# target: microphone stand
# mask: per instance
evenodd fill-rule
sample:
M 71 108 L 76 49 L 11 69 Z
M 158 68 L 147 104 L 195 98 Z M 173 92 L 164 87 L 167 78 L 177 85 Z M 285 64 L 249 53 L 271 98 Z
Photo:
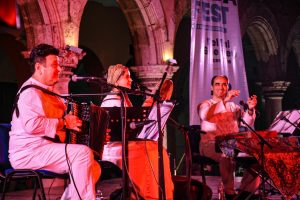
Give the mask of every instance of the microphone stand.
M 112 85 L 113 84 L 106 84 L 109 86 L 116 88 L 120 91 L 121 95 L 121 117 L 122 137 L 122 172 L 123 170 L 122 177 L 122 199 L 125 200 L 129 197 L 128 176 L 128 170 L 127 166 L 128 160 L 128 142 L 126 138 L 126 116 L 124 103 L 125 101 L 125 96 L 126 92 L 127 94 L 131 93 L 134 94 L 145 95 L 145 94 L 153 96 L 153 94 L 149 94 L 141 91 L 135 91 L 124 87 Z
M 129 193 L 127 192 L 129 191 L 128 187 L 128 183 L 127 164 L 128 146 L 128 142 L 126 139 L 126 119 L 124 101 L 125 103 L 124 96 L 124 92 L 121 87 L 115 86 L 111 84 L 106 84 L 108 85 L 115 88 L 117 88 L 122 92 L 118 92 L 122 94 L 120 95 L 121 99 L 121 105 L 120 109 L 121 117 L 121 122 L 122 146 L 122 199 L 125 200 L 127 199 Z M 108 93 L 98 94 L 74 94 L 64 95 L 67 96 L 72 97 L 89 96 L 87 95 L 99 96 L 114 95 L 119 93 L 113 92 L 106 92 Z M 127 89 L 126 91 L 130 89 L 125 88 Z
M 263 199 L 265 199 L 265 177 L 264 172 L 265 174 L 264 165 L 265 160 L 264 155 L 264 145 L 268 146 L 271 150 L 273 147 L 259 134 L 246 122 L 245 121 L 241 116 L 239 119 L 239 121 L 240 121 L 250 129 L 252 133 L 253 133 L 259 138 L 260 142 L 259 141 L 260 147 L 260 153 L 261 157 L 260 159 L 261 171 L 262 187 Z
M 128 160 L 128 142 L 126 138 L 126 116 L 124 103 L 125 101 L 125 96 L 126 92 L 127 94 L 146 95 L 153 96 L 153 94 L 147 93 L 145 92 L 132 90 L 124 87 L 112 85 L 107 83 L 107 85 L 117 89 L 120 91 L 121 95 L 121 117 L 122 137 L 122 171 L 123 169 L 122 178 L 122 199 L 125 200 L 129 197 L 128 176 L 128 170 L 127 166 Z
M 122 136 L 122 171 L 123 169 L 122 178 L 122 199 L 125 200 L 127 199 L 129 192 L 128 194 L 129 189 L 128 184 L 128 180 L 127 165 L 128 161 L 127 157 L 128 153 L 128 142 L 126 139 L 126 116 L 124 103 L 125 101 L 125 97 L 124 97 L 126 93 L 121 90 L 119 91 L 122 91 L 120 97 L 121 95 L 121 122 L 122 132 L 121 130 Z
M 167 67 L 162 77 L 160 84 L 153 97 L 153 100 L 154 98 L 150 111 L 156 101 L 157 111 L 157 122 L 159 134 L 158 143 L 158 164 L 159 184 L 159 188 L 158 186 L 159 194 L 159 200 L 164 200 L 166 199 L 165 186 L 164 166 L 163 155 L 163 133 L 161 123 L 161 118 L 160 105 L 161 101 L 160 96 L 160 90 L 167 76 L 168 71 L 171 64 L 172 63 L 168 62 Z
M 190 199 L 190 193 L 191 177 L 192 159 L 190 143 L 189 136 L 188 137 L 189 128 L 188 128 L 183 125 L 179 124 L 176 120 L 171 117 L 170 116 L 168 120 L 178 129 L 184 134 L 185 140 L 185 146 L 186 164 L 186 174 L 187 180 L 186 191 L 187 199 Z
M 97 83 L 101 83 L 106 84 L 106 85 L 119 90 L 121 94 L 121 108 L 120 106 L 121 112 L 121 118 L 122 138 L 122 188 L 122 199 L 125 200 L 128 198 L 129 191 L 128 186 L 128 175 L 127 170 L 128 156 L 127 158 L 128 152 L 128 142 L 126 139 L 126 116 L 124 103 L 125 101 L 124 97 L 127 92 L 127 94 L 146 95 L 154 97 L 154 95 L 153 94 L 140 91 L 136 91 L 131 89 L 120 86 L 116 86 L 112 84 L 110 84 L 105 81 L 101 79 L 93 79 L 92 81 L 96 82 Z M 103 93 L 102 95 L 117 94 L 114 92 Z M 158 129 L 161 130 L 161 128 Z M 98 94 L 93 94 L 96 95 Z M 76 95 L 71 95 L 74 96 Z
M 81 93 L 77 94 L 79 93 L 73 94 L 74 93 L 66 94 L 61 95 L 61 96 L 66 97 L 70 97 L 70 98 L 74 97 L 78 97 L 93 96 L 103 96 L 115 94 L 116 93 L 111 92 L 108 92 L 104 93 L 87 93 L 85 94 Z

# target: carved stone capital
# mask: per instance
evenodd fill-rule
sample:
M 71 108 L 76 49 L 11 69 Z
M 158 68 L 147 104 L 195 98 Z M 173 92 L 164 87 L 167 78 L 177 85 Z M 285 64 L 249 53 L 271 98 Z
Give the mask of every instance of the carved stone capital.
M 266 121 L 267 125 L 271 124 L 271 123 L 276 116 L 282 109 L 282 100 L 285 92 L 290 84 L 290 82 L 282 81 L 275 81 L 268 84 L 266 84 L 262 86 L 263 92 L 263 94 L 265 98 L 265 107 Z
M 86 53 L 81 51 L 82 50 L 76 47 L 71 47 L 67 46 L 66 48 L 60 49 L 59 58 L 59 62 L 62 69 L 60 72 L 59 76 L 59 80 L 57 84 L 55 86 L 56 91 L 57 91 L 62 94 L 68 94 L 69 90 L 68 86 L 72 75 L 73 75 L 72 69 L 73 69 L 77 68 L 78 62 L 84 57 Z
M 282 99 L 284 95 L 285 92 L 290 84 L 290 82 L 282 81 L 275 81 L 268 84 L 262 86 L 262 87 L 265 98 L 274 99 Z

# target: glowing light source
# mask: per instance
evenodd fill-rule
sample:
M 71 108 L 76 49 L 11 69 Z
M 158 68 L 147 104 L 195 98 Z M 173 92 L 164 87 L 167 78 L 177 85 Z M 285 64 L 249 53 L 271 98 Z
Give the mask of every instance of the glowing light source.
M 78 36 L 77 38 L 76 34 L 71 34 L 65 37 L 65 44 L 71 46 L 78 46 Z
M 169 49 L 167 51 L 166 49 L 163 53 L 163 61 L 165 62 L 170 59 L 173 58 L 173 51 Z
M 74 46 L 78 46 L 78 37 L 79 39 L 78 27 L 72 23 L 68 23 L 64 28 L 65 45 Z

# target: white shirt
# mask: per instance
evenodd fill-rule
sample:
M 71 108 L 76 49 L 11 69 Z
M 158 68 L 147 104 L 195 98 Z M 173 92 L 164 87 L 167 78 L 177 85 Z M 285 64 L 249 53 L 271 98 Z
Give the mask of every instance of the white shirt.
M 44 136 L 54 138 L 57 130 L 57 126 L 59 122 L 59 118 L 63 116 L 65 110 L 65 106 L 63 102 L 59 97 L 48 95 L 39 90 L 35 88 L 28 88 L 21 93 L 18 101 L 19 117 L 17 117 L 15 111 L 14 112 L 11 124 L 12 125 L 10 133 L 9 150 L 9 157 L 11 161 L 21 159 L 24 155 L 23 151 L 27 153 L 34 150 L 41 145 L 51 143 L 50 141 L 45 139 Z M 51 91 L 53 88 L 43 84 L 39 82 L 33 78 L 29 78 L 22 86 L 23 87 L 27 85 L 32 84 L 40 86 Z
M 237 121 L 241 115 L 244 121 L 251 126 L 255 125 L 254 124 L 255 118 L 255 112 L 252 116 L 247 112 L 243 112 L 239 106 L 233 102 L 228 102 L 224 105 L 222 101 L 217 102 L 212 99 L 205 101 L 198 106 L 198 112 L 200 120 L 201 130 L 207 133 L 203 135 L 201 141 L 214 140 L 216 135 L 234 133 L 238 133 L 239 122 Z
M 101 107 L 121 107 L 121 97 L 119 95 L 115 94 L 116 95 L 107 95 L 103 100 L 101 104 Z M 132 105 L 128 97 L 129 96 L 125 96 L 124 105 L 126 107 L 132 107 Z

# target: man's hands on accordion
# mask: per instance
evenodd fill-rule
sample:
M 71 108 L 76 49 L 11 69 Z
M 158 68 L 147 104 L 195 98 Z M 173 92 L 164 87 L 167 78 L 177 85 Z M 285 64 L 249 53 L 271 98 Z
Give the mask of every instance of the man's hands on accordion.
M 82 120 L 75 115 L 74 116 L 72 112 L 70 112 L 62 118 L 59 122 L 57 133 L 56 133 L 59 138 L 60 141 L 63 142 L 66 140 L 66 133 L 65 129 L 74 130 L 76 134 L 81 134 Z M 111 129 L 107 128 L 106 131 L 104 144 L 106 144 L 111 141 L 110 140 L 111 136 L 110 135 Z
M 82 122 L 82 120 L 80 119 L 71 112 L 70 112 L 66 115 L 65 115 L 63 119 L 64 119 L 64 124 L 65 128 L 76 131 L 77 132 L 81 132 Z
M 81 131 L 82 124 L 82 120 L 80 119 L 71 112 L 69 112 L 69 113 L 59 120 L 57 131 L 57 133 L 56 133 L 59 138 L 60 141 L 63 142 L 66 140 L 66 133 L 65 129 L 73 130 L 77 132 L 75 133 L 80 133 Z

